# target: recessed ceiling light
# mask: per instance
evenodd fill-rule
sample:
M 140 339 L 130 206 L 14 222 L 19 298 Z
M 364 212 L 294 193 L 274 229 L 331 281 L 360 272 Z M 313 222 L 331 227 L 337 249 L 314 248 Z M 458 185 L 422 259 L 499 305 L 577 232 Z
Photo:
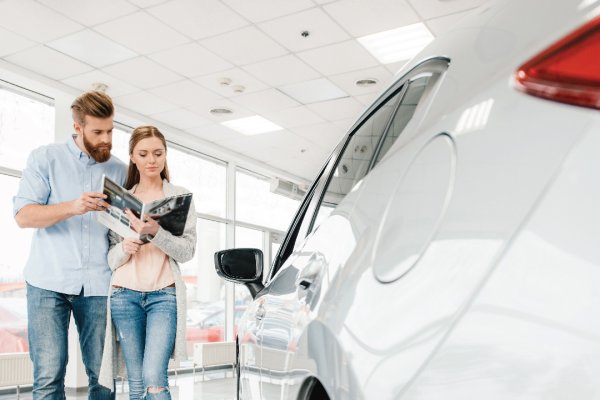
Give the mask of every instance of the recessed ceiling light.
M 255 116 L 226 121 L 222 122 L 221 124 L 229 128 L 239 132 L 246 135 L 252 135 L 270 132 L 280 130 L 284 129 L 283 128 L 264 118 L 260 116 L 256 115 Z
M 366 49 L 382 63 L 387 64 L 410 59 L 426 46 L 430 42 L 433 40 L 433 36 L 423 23 L 418 23 L 406 26 L 361 37 L 357 39 Z
M 365 79 L 361 79 L 356 81 L 355 84 L 356 86 L 361 87 L 369 87 L 377 84 L 378 82 L 378 80 L 373 78 L 367 78 Z
M 224 115 L 231 114 L 234 112 L 230 109 L 226 108 L 214 108 L 209 111 L 209 112 L 214 115 Z

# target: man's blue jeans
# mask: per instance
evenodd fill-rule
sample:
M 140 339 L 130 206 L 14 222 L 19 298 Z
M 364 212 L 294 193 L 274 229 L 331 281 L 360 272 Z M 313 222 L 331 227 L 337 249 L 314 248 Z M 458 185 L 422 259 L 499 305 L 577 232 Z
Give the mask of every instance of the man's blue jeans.
M 34 367 L 33 400 L 65 400 L 64 382 L 68 355 L 68 328 L 72 311 L 78 332 L 82 356 L 88 378 L 88 399 L 93 400 L 114 399 L 114 393 L 98 384 L 97 380 L 100 368 L 105 335 L 106 321 L 106 296 L 100 296 L 86 297 L 82 294 L 76 295 L 68 295 L 27 285 L 28 333 L 30 357 Z
M 176 335 L 177 309 L 175 287 L 167 287 L 156 291 L 148 292 L 141 292 L 123 288 L 114 289 L 111 298 L 111 310 L 112 318 L 125 360 L 128 377 L 130 400 L 138 400 L 144 398 L 158 400 L 171 400 L 167 374 L 169 358 L 173 351 Z M 148 392 L 147 388 L 164 388 L 158 393 Z

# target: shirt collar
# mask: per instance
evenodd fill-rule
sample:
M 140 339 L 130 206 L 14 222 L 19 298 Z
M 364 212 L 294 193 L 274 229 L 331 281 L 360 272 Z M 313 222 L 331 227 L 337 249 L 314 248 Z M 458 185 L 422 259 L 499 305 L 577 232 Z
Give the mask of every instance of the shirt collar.
M 96 161 L 91 157 L 79 148 L 76 142 L 77 135 L 73 134 L 69 140 L 67 142 L 67 146 L 70 152 L 76 157 L 80 160 L 82 160 L 88 164 L 92 165 L 96 163 Z

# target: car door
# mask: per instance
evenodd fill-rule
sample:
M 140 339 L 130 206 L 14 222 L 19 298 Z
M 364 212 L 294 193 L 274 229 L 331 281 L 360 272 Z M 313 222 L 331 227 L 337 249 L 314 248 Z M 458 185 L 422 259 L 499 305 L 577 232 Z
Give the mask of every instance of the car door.
M 340 144 L 316 183 L 300 220 L 296 221 L 289 235 L 295 239 L 282 246 L 268 283 L 256 301 L 258 325 L 257 342 L 260 350 L 261 396 L 265 399 L 295 399 L 305 379 L 316 372 L 317 366 L 314 359 L 314 354 L 328 349 L 319 349 L 317 344 L 307 342 L 306 328 L 316 316 L 320 300 L 328 289 L 330 279 L 352 251 L 357 242 L 350 222 L 357 190 L 365 176 L 382 160 L 415 115 L 421 101 L 431 89 L 447 66 L 447 61 L 433 60 L 404 77 L 377 101 Z

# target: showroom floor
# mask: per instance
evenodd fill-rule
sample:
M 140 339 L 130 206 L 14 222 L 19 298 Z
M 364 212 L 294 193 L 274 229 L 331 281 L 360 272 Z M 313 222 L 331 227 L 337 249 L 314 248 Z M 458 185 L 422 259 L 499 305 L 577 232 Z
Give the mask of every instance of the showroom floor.
M 235 380 L 232 376 L 231 369 L 226 373 L 222 371 L 207 372 L 203 381 L 201 373 L 196 373 L 195 382 L 191 373 L 181 374 L 176 378 L 170 377 L 172 400 L 230 400 L 235 398 Z M 128 400 L 127 385 L 122 388 L 120 382 L 117 386 L 117 400 Z M 66 400 L 87 400 L 87 394 L 82 393 L 78 395 L 67 396 Z M 32 400 L 32 395 L 30 391 L 25 391 L 18 397 L 22 400 Z M 0 400 L 16 399 L 16 393 L 0 395 Z

